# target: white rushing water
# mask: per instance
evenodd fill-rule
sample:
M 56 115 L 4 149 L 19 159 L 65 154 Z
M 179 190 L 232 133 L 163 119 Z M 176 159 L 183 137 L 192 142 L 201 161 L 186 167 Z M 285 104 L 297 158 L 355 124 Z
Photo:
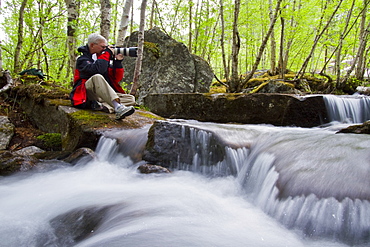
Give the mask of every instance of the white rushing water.
M 103 246 L 168 247 L 177 246 L 182 247 L 195 246 L 266 247 L 289 246 L 319 247 L 370 246 L 370 211 L 369 194 L 370 140 L 367 135 L 335 134 L 336 127 L 306 129 L 302 128 L 288 128 L 259 125 L 232 125 L 181 121 L 184 133 L 186 128 L 191 131 L 191 144 L 189 149 L 202 150 L 194 155 L 192 164 L 178 164 L 170 174 L 139 174 L 136 168 L 142 163 L 135 163 L 125 154 L 141 148 L 146 139 L 148 129 L 116 132 L 110 136 L 122 137 L 120 146 L 111 138 L 102 138 L 96 150 L 98 158 L 89 162 L 82 160 L 75 166 L 57 161 L 45 162 L 34 170 L 0 178 L 0 246 L 8 247 L 31 246 Z M 202 166 L 207 153 L 212 152 L 209 140 L 216 133 L 226 143 L 236 144 L 233 148 L 225 146 L 225 158 L 210 168 Z M 231 175 L 221 175 L 225 171 Z
M 370 99 L 368 96 L 360 95 L 350 95 L 352 96 L 346 95 L 341 96 L 329 95 L 324 95 L 324 98 L 330 121 L 335 121 L 341 123 L 362 123 L 370 119 Z
M 248 138 L 261 140 L 270 135 L 274 140 L 258 146 L 271 150 L 271 152 L 244 151 L 230 150 L 229 162 L 243 162 L 238 165 L 238 176 L 215 177 L 211 178 L 193 172 L 175 170 L 172 174 L 154 175 L 143 175 L 136 171 L 137 164 L 133 164 L 130 159 L 117 153 L 119 149 L 114 140 L 103 138 L 97 149 L 99 159 L 86 164 L 83 162 L 72 167 L 67 164 L 59 164 L 57 169 L 46 169 L 51 164 L 46 164 L 36 171 L 0 178 L 0 246 L 227 246 L 346 246 L 346 244 L 319 236 L 304 234 L 301 230 L 283 222 L 286 218 L 280 219 L 284 214 L 295 213 L 294 205 L 300 202 L 301 206 L 312 202 L 301 198 L 297 201 L 291 198 L 285 202 L 280 203 L 270 196 L 277 192 L 271 191 L 277 178 L 277 173 L 271 169 L 271 162 L 277 158 L 271 153 L 282 140 L 277 138 L 282 132 L 289 131 L 288 139 L 292 142 L 292 134 L 296 132 L 295 140 L 317 134 L 319 139 L 325 135 L 332 136 L 334 132 L 323 130 L 241 125 L 234 131 L 232 126 L 220 124 L 218 132 L 243 139 L 239 129 L 242 128 Z M 108 210 L 92 217 L 102 216 L 98 225 L 92 228 L 90 234 L 74 243 L 71 237 L 78 227 L 75 222 L 83 221 L 83 215 L 73 215 L 62 232 L 58 226 L 62 221 L 55 217 L 86 208 L 100 209 L 108 206 Z M 360 138 L 356 147 L 369 148 L 370 143 Z M 249 167 L 245 159 L 260 166 Z M 252 176 L 247 179 L 245 168 Z M 213 123 L 203 128 L 213 129 Z M 328 203 L 339 203 L 332 199 Z M 303 153 L 301 161 L 306 159 Z M 316 213 L 322 212 L 317 208 Z
M 4 178 L 0 181 L 0 217 L 1 221 L 0 230 L 1 246 L 59 246 L 53 243 L 55 237 L 50 228 L 49 221 L 59 215 L 77 208 L 92 206 L 116 205 L 105 217 L 101 226 L 87 239 L 76 246 L 246 246 L 304 246 L 304 241 L 264 214 L 261 210 L 242 198 L 238 185 L 233 177 L 210 179 L 184 171 L 178 171 L 170 175 L 156 176 L 141 175 L 127 166 L 131 165 L 127 159 L 121 159 L 117 165 L 106 161 L 97 161 L 75 167 L 67 167 L 43 173 L 30 174 L 29 176 Z M 42 235 L 47 236 L 48 241 L 39 241 Z

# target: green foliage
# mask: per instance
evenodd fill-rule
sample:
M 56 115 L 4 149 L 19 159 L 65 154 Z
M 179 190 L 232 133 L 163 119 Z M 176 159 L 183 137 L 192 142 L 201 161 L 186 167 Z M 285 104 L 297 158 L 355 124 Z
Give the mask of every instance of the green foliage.
M 72 79 L 72 71 L 68 68 L 67 25 L 67 8 L 64 0 L 29 0 L 24 13 L 23 31 L 24 39 L 19 58 L 21 67 L 20 71 L 32 68 L 42 69 L 45 74 L 62 85 L 70 87 Z M 191 51 L 208 61 L 217 75 L 221 78 L 224 74 L 222 62 L 221 39 L 220 0 L 188 0 L 157 0 L 156 5 L 148 4 L 146 24 L 150 22 L 152 12 L 154 25 L 162 28 L 173 38 L 182 42 L 187 45 L 191 44 Z M 294 71 L 298 71 L 309 54 L 316 36 L 322 29 L 337 6 L 338 1 L 323 0 L 291 1 L 283 0 L 282 8 L 274 29 L 274 38 L 277 49 L 275 56 L 280 52 L 280 37 L 282 33 L 282 20 L 284 20 L 284 38 L 281 52 L 286 53 L 287 69 Z M 271 0 L 271 7 L 267 0 L 251 0 L 241 2 L 238 28 L 240 39 L 239 66 L 240 74 L 250 71 L 258 53 L 262 40 L 268 29 L 270 22 L 270 10 L 275 8 L 276 0 Z M 309 72 L 320 71 L 329 59 L 334 60 L 336 56 L 335 51 L 339 42 L 352 1 L 343 1 L 330 26 L 319 42 L 308 65 Z M 1 43 L 3 68 L 13 71 L 15 51 L 18 40 L 18 22 L 22 0 L 4 0 L 2 4 L 1 14 L 4 18 L 0 22 L 1 30 L 6 34 Z M 79 18 L 70 23 L 76 28 L 76 47 L 85 44 L 88 34 L 100 31 L 100 0 L 81 1 Z M 355 57 L 359 46 L 360 16 L 363 6 L 363 1 L 356 1 L 350 22 L 351 28 L 344 38 L 341 57 Z M 224 0 L 225 38 L 226 56 L 230 65 L 234 9 L 234 0 Z M 112 1 L 111 34 L 109 38 L 110 44 L 115 42 L 120 21 L 124 0 Z M 268 43 L 262 57 L 258 69 L 270 69 L 270 61 L 274 51 Z M 134 20 L 132 32 L 138 29 L 139 1 L 134 1 Z M 370 15 L 367 17 L 366 24 L 370 22 Z M 366 58 L 365 64 L 369 63 L 370 58 Z M 334 71 L 325 71 L 333 75 Z M 348 82 L 356 84 L 354 80 Z

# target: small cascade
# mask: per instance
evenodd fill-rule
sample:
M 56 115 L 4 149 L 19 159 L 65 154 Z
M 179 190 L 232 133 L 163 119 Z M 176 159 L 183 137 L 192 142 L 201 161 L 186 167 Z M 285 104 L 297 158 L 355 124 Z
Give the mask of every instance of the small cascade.
M 335 136 L 333 132 L 316 129 L 298 129 L 280 128 L 278 133 L 274 127 L 258 127 L 263 130 L 255 138 L 250 148 L 235 148 L 225 147 L 225 156 L 223 160 L 212 166 L 207 165 L 200 159 L 203 155 L 195 151 L 193 163 L 188 165 L 183 164 L 177 168 L 189 170 L 207 175 L 225 174 L 225 171 L 234 171 L 227 174 L 235 176 L 247 198 L 269 215 L 276 219 L 289 229 L 295 229 L 301 231 L 304 236 L 311 238 L 326 238 L 344 242 L 351 245 L 368 243 L 370 239 L 370 221 L 366 220 L 370 218 L 370 202 L 364 198 L 369 198 L 363 183 L 367 184 L 366 173 L 359 175 L 367 167 L 368 151 L 370 144 L 366 136 L 362 136 L 359 140 L 357 136 Z M 220 131 L 213 130 L 213 134 L 204 130 L 191 129 L 198 134 L 191 135 L 193 146 L 197 146 L 197 150 L 210 153 L 215 152 L 207 145 L 199 147 L 200 143 L 209 143 L 209 138 L 216 133 L 220 134 Z M 243 134 L 239 132 L 239 138 L 243 140 Z
M 136 169 L 140 162 L 140 155 L 146 143 L 149 127 L 139 130 L 121 130 L 102 137 L 96 149 L 97 158 L 88 162 L 83 160 L 75 165 L 66 164 L 50 170 L 35 170 L 7 177 L 0 177 L 0 230 L 1 246 L 108 246 L 112 247 L 127 246 L 177 246 L 181 247 L 196 246 L 322 247 L 370 246 L 370 154 L 370 139 L 365 134 L 354 135 L 336 134 L 331 129 L 315 128 L 311 129 L 254 125 L 234 125 L 191 122 L 182 121 L 176 129 L 180 131 L 177 139 L 172 139 L 178 132 L 166 132 L 168 154 L 173 160 L 173 172 L 169 174 L 140 174 Z M 180 155 L 190 155 L 189 159 L 180 158 L 179 150 L 188 149 Z
M 327 95 L 323 95 L 328 114 L 329 119 L 332 123 L 333 121 L 343 123 L 362 123 L 370 119 L 370 97 L 361 95 L 355 96 L 345 96 Z

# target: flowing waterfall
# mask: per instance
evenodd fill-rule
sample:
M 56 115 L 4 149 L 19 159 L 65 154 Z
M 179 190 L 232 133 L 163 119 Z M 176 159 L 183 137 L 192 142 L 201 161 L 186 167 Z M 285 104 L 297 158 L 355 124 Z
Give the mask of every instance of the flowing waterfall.
M 317 128 L 308 129 L 254 125 L 226 125 L 181 121 L 183 134 L 190 132 L 190 144 L 188 148 L 193 151 L 191 164 L 176 163 L 171 174 L 140 174 L 135 170 L 141 162 L 136 163 L 125 154 L 145 146 L 148 128 L 141 130 L 123 130 L 101 138 L 96 150 L 98 158 L 88 162 L 82 160 L 74 166 L 58 161 L 40 164 L 36 170 L 0 178 L 0 246 L 8 247 L 29 246 L 101 246 L 118 247 L 122 246 L 153 247 L 173 246 L 186 247 L 191 246 L 242 247 L 246 246 L 271 247 L 319 247 L 370 246 L 370 185 L 369 180 L 370 154 L 370 139 L 365 135 L 355 135 L 337 134 L 329 129 Z M 223 159 L 209 159 L 212 153 L 221 151 L 214 144 L 214 135 L 221 141 Z
M 360 186 L 369 186 L 368 178 L 350 170 L 363 170 L 370 166 L 368 151 L 370 147 L 370 142 L 366 136 L 357 137 L 344 135 L 336 135 L 330 131 L 315 129 L 299 129 L 264 127 L 256 127 L 264 130 L 254 141 L 251 149 L 243 148 L 236 149 L 225 147 L 225 159 L 214 166 L 199 166 L 201 154 L 195 152 L 193 165 L 183 166 L 178 167 L 213 176 L 221 171 L 235 171 L 236 178 L 249 200 L 287 227 L 301 231 L 306 236 L 312 238 L 326 238 L 338 240 L 352 245 L 368 243 L 370 238 L 370 202 L 362 198 L 356 199 L 358 190 L 367 189 Z M 205 153 L 215 152 L 207 144 L 211 134 L 204 130 L 192 129 L 192 145 L 206 144 L 201 148 Z M 300 180 L 290 186 L 301 190 L 296 194 L 292 188 L 292 195 L 282 196 L 278 184 L 279 175 L 289 181 L 296 179 L 298 172 L 305 173 Z M 288 171 L 284 170 L 287 165 L 293 166 L 292 162 L 301 167 Z M 307 174 L 316 172 L 315 176 L 325 178 L 320 180 L 314 177 L 306 178 Z M 315 187 L 321 187 L 315 189 L 311 188 L 305 189 L 304 186 Z M 239 138 L 243 139 L 243 133 L 239 133 Z M 315 181 L 311 184 L 303 179 Z M 356 179 L 361 181 L 356 185 Z M 214 132 L 220 133 L 220 129 Z M 203 139 L 200 143 L 198 138 Z M 370 198 L 368 193 L 365 197 Z M 341 177 L 335 177 L 343 174 Z M 315 153 L 318 157 L 314 157 Z
M 323 95 L 328 113 L 330 121 L 345 123 L 362 123 L 370 119 L 370 97 L 366 96 L 359 95 L 355 96 L 345 96 L 327 95 Z

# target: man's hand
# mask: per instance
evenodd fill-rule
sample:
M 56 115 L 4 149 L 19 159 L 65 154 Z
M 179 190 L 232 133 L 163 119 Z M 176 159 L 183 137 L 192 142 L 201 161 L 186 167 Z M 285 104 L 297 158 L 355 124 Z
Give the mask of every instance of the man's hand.
M 116 60 L 123 60 L 124 57 L 123 54 L 118 54 L 115 56 Z
M 124 58 L 123 54 L 116 54 L 116 56 L 114 50 L 115 49 L 111 46 L 106 47 L 111 50 L 112 57 L 115 55 L 115 58 L 117 60 L 123 60 L 123 56 Z

